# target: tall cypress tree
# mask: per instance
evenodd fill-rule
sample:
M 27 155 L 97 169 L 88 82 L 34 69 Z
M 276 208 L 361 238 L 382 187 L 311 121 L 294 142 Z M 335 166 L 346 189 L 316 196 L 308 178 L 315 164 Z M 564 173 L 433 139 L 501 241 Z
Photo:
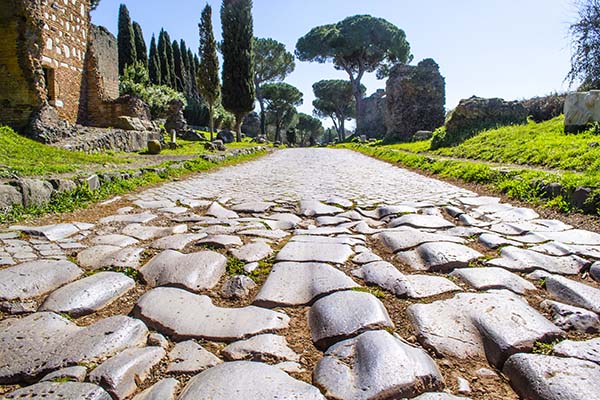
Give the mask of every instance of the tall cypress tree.
M 167 48 L 170 48 L 170 41 L 167 41 L 167 35 L 163 28 L 159 34 L 158 45 L 158 56 L 160 63 L 160 84 L 162 85 L 171 86 L 171 71 L 167 53 Z
M 136 51 L 137 61 L 143 63 L 145 67 L 148 67 L 148 55 L 147 48 L 143 34 L 141 25 L 136 22 L 133 22 L 132 26 L 134 34 L 134 39 L 135 47 Z
M 153 35 L 151 40 L 150 47 L 150 51 L 148 63 L 149 75 L 151 82 L 156 85 L 160 85 L 161 83 L 160 61 L 157 48 L 155 35 Z
M 181 52 L 180 47 L 177 41 L 173 41 L 172 46 L 174 62 L 174 67 L 176 82 L 176 90 L 183 93 L 187 93 L 187 73 L 186 73 Z
M 177 87 L 177 78 L 175 72 L 174 60 L 172 42 L 169 34 L 165 30 L 165 46 L 167 58 L 169 73 L 170 81 L 168 85 L 175 90 Z
M 198 71 L 196 67 L 196 65 L 194 61 L 194 55 L 190 48 L 187 51 L 187 57 L 188 61 L 187 62 L 189 66 L 189 71 L 190 83 L 192 87 L 192 91 L 194 96 L 198 96 L 199 92 L 198 91 L 197 81 Z
M 219 67 L 219 63 L 217 53 L 217 44 L 214 37 L 212 22 L 212 10 L 211 6 L 207 4 L 202 13 L 201 22 L 199 26 L 200 41 L 199 52 L 202 59 L 197 70 L 197 82 L 198 90 L 208 105 L 209 117 L 209 127 L 211 135 L 211 140 L 213 139 L 214 127 L 214 111 L 219 101 L 220 94 Z
M 185 69 L 189 74 L 189 67 L 187 53 L 188 49 L 186 43 L 183 39 L 181 39 L 179 44 Z
M 236 116 L 235 126 L 237 141 L 241 141 L 241 126 L 246 115 L 254 109 L 255 95 L 253 55 L 253 33 L 252 0 L 223 0 L 221 11 L 221 16 L 223 35 L 222 49 L 223 61 L 223 77 L 222 100 L 224 108 Z
M 133 65 L 137 59 L 134 37 L 134 33 L 128 9 L 124 4 L 121 4 L 119 11 L 118 37 L 119 72 L 122 76 L 127 65 Z

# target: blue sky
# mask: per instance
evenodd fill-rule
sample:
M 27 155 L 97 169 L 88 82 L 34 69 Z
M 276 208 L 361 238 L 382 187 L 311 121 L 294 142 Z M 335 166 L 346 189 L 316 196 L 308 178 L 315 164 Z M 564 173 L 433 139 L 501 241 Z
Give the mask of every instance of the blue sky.
M 572 0 L 322 0 L 254 0 L 254 20 L 255 36 L 271 37 L 285 44 L 290 51 L 294 50 L 297 40 L 315 26 L 336 22 L 353 14 L 368 14 L 387 19 L 405 31 L 416 62 L 429 57 L 437 61 L 446 80 L 447 109 L 455 107 L 461 99 L 476 95 L 484 97 L 502 97 L 506 99 L 521 99 L 568 89 L 563 81 L 569 69 L 570 47 L 568 36 L 568 26 L 576 17 Z M 152 34 L 164 27 L 174 39 L 184 38 L 193 49 L 197 48 L 198 39 L 197 24 L 206 1 L 194 0 L 102 0 L 100 6 L 92 15 L 94 23 L 105 26 L 116 35 L 119 3 L 126 3 L 133 19 L 141 24 L 148 43 Z M 322 79 L 347 79 L 347 74 L 335 70 L 331 64 L 302 63 L 298 61 L 296 71 L 286 80 L 304 92 L 303 112 L 312 113 L 312 83 Z M 221 31 L 219 13 L 221 0 L 210 0 L 214 14 L 215 35 L 219 38 Z M 370 93 L 385 86 L 385 81 L 378 81 L 373 74 L 363 80 Z

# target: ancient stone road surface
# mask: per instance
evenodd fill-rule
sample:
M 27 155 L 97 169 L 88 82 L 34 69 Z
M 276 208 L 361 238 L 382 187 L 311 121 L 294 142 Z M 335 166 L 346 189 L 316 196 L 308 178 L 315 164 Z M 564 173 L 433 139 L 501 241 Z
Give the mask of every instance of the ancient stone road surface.
M 0 391 L 2 398 L 179 400 L 284 399 L 587 399 L 600 399 L 600 293 L 600 235 L 552 220 L 542 220 L 534 210 L 517 207 L 347 151 L 322 149 L 280 150 L 262 159 L 154 188 L 121 201 L 119 210 L 110 203 L 98 205 L 99 219 L 48 226 L 17 226 L 0 230 Z

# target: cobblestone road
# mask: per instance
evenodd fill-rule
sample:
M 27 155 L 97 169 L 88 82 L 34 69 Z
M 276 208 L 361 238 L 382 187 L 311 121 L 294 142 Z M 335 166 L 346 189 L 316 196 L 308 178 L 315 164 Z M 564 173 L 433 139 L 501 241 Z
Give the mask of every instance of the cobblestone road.
M 180 400 L 283 399 L 600 399 L 600 235 L 553 220 L 544 220 L 532 209 L 520 208 L 348 151 L 324 149 L 280 150 L 259 160 L 170 183 L 121 200 L 119 210 L 109 202 L 96 208 L 102 216 L 94 220 L 46 226 L 15 226 L 0 232 L 0 394 L 3 398 Z

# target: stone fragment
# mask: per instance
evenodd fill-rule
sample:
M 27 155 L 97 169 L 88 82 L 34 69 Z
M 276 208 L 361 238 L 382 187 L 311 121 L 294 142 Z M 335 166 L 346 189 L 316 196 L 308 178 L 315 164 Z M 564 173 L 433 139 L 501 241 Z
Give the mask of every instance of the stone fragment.
M 337 291 L 359 287 L 356 283 L 344 273 L 327 264 L 315 263 L 298 263 L 284 262 L 275 264 L 253 303 L 258 306 L 270 308 L 281 306 L 299 306 L 312 304 L 314 300 Z
M 77 261 L 79 265 L 87 269 L 95 270 L 114 267 L 139 269 L 140 264 L 140 258 L 145 249 L 137 247 L 129 247 L 123 248 L 115 246 L 100 245 L 85 249 L 77 255 Z
M 73 281 L 83 275 L 83 271 L 74 264 L 68 261 L 57 261 L 40 260 L 25 263 L 0 270 L 0 300 L 26 300 L 47 294 L 52 291 L 63 285 Z
M 600 289 L 595 288 L 566 278 L 561 276 L 551 276 L 546 279 L 545 286 L 550 295 L 557 300 L 570 305 L 587 309 L 600 315 Z
M 239 247 L 243 245 L 243 243 L 239 237 L 230 235 L 210 235 L 199 241 L 195 244 L 200 245 L 209 246 L 217 248 L 224 248 Z
M 353 254 L 351 247 L 345 244 L 311 242 L 301 242 L 291 241 L 283 247 L 283 249 L 276 255 L 276 260 L 281 262 L 285 261 L 296 262 L 318 262 L 340 264 L 344 264 Z
M 539 341 L 545 342 L 561 337 L 563 332 L 520 298 L 510 292 L 497 292 L 477 294 L 467 293 L 457 294 L 454 298 L 427 304 L 416 304 L 408 307 L 408 312 L 423 346 L 440 354 L 462 358 L 486 356 L 492 366 L 501 367 L 506 359 L 512 354 L 531 351 L 535 343 Z
M 199 399 L 226 400 L 237 399 L 242 394 L 244 400 L 290 399 L 315 400 L 326 400 L 318 389 L 306 383 L 296 380 L 276 367 L 261 363 L 242 361 L 224 363 L 205 371 L 191 379 L 177 400 L 195 400 Z
M 575 341 L 567 340 L 555 345 L 553 351 L 554 355 L 565 357 L 571 357 L 589 361 L 600 364 L 600 337 L 585 341 Z
M 149 334 L 147 342 L 148 346 L 154 346 L 154 347 L 158 346 L 159 347 L 166 348 L 170 345 L 168 341 L 162 334 L 155 332 Z
M 144 321 L 151 327 L 177 340 L 194 339 L 204 339 L 228 342 L 246 338 L 253 335 L 287 328 L 290 318 L 284 314 L 252 306 L 243 308 L 222 308 L 214 306 L 211 299 L 206 296 L 195 295 L 184 290 L 172 288 L 157 288 L 148 292 L 139 300 L 134 311 L 136 315 Z M 188 318 L 191 314 L 195 318 Z
M 128 349 L 109 359 L 100 365 L 92 371 L 89 378 L 91 382 L 99 384 L 103 387 L 116 399 L 120 400 L 131 396 L 137 389 L 148 377 L 152 368 L 158 364 L 166 354 L 165 350 L 159 347 L 147 347 L 145 348 Z
M 137 200 L 133 202 L 133 204 L 140 208 L 145 209 L 159 209 L 164 208 L 175 207 L 178 205 L 177 204 L 169 200 Z
M 120 247 L 122 248 L 135 245 L 140 241 L 129 236 L 114 234 L 108 235 L 98 236 L 92 239 L 91 243 L 95 245 L 103 245 Z
M 35 312 L 37 310 L 38 306 L 37 302 L 33 300 L 28 300 L 22 301 L 19 300 L 15 301 L 4 301 L 0 302 L 0 311 L 10 314 L 15 315 L 31 313 Z
M 176 379 L 172 378 L 166 378 L 161 380 L 149 388 L 140 393 L 133 398 L 133 400 L 176 400 L 176 394 L 180 384 Z
M 14 186 L 2 184 L 0 187 L 0 210 L 6 210 L 11 208 L 16 205 L 23 205 L 23 199 L 21 193 Z
M 382 261 L 381 257 L 369 251 L 367 251 L 359 254 L 352 259 L 352 262 L 359 265 L 367 264 L 379 261 Z
M 308 318 L 312 339 L 318 349 L 325 349 L 337 342 L 357 335 L 369 330 L 374 330 L 388 327 L 393 328 L 394 326 L 383 304 L 374 296 L 368 293 L 355 291 L 345 291 L 334 293 L 316 301 L 309 311 Z
M 50 241 L 55 241 L 67 238 L 74 235 L 80 231 L 74 224 L 58 224 L 56 225 L 50 225 L 37 227 L 17 226 L 11 226 L 10 229 L 19 231 L 32 236 L 44 237 Z
M 247 298 L 250 294 L 251 290 L 257 287 L 256 283 L 250 278 L 246 276 L 242 275 L 238 275 L 230 278 L 226 280 L 221 291 L 222 296 L 227 299 L 242 299 Z
M 221 254 L 211 251 L 204 251 L 196 253 L 187 254 L 183 254 L 173 250 L 166 250 L 155 257 L 146 264 L 141 270 L 141 274 L 145 282 L 152 287 L 163 286 L 174 286 L 190 290 L 196 292 L 212 288 L 217 285 L 221 277 L 225 274 L 226 270 L 227 259 Z
M 463 268 L 469 266 L 470 262 L 483 257 L 482 254 L 466 246 L 460 244 L 447 242 L 441 242 L 437 243 L 426 243 L 419 246 L 413 250 L 397 253 L 396 258 L 400 261 L 406 264 L 415 270 L 438 272 L 447 272 L 457 268 Z
M 218 203 L 214 201 L 206 212 L 206 215 L 214 217 L 220 219 L 234 219 L 239 218 L 239 215 L 233 211 L 226 209 Z
M 196 374 L 223 362 L 220 359 L 192 340 L 176 344 L 169 354 L 170 362 L 168 366 L 167 372 L 177 374 Z
M 178 234 L 182 234 L 187 232 L 187 225 L 179 225 L 172 227 L 164 227 L 146 226 L 139 224 L 130 224 L 123 229 L 122 233 L 126 235 L 130 236 L 143 241 L 156 239 L 171 235 Z
M 407 226 L 415 228 L 428 229 L 440 229 L 451 228 L 455 226 L 454 224 L 440 217 L 436 216 L 425 215 L 415 214 L 409 214 L 395 219 L 391 221 L 388 225 L 389 228 L 394 228 L 402 226 Z
M 205 238 L 208 235 L 205 233 L 201 233 L 199 234 L 180 234 L 168 236 L 157 240 L 153 242 L 150 246 L 152 248 L 162 250 L 176 250 L 180 251 L 190 244 L 198 241 Z
M 233 206 L 232 210 L 236 212 L 247 213 L 265 213 L 275 205 L 273 203 L 263 202 L 251 202 L 249 203 L 244 203 Z
M 410 214 L 416 214 L 418 210 L 414 207 L 403 205 L 393 205 L 389 206 L 381 206 L 376 209 L 377 218 L 381 219 L 390 216 L 394 216 Z
M 467 268 L 454 270 L 451 275 L 461 280 L 477 290 L 502 289 L 507 289 L 519 294 L 524 294 L 528 291 L 536 290 L 535 286 L 523 278 L 502 268 L 491 267 L 485 268 Z
M 148 212 L 136 214 L 123 214 L 115 215 L 103 218 L 99 220 L 99 224 L 121 223 L 132 224 L 143 224 L 148 223 L 157 218 L 155 214 Z
M 552 313 L 552 319 L 555 325 L 565 330 L 573 330 L 584 333 L 596 333 L 600 331 L 600 317 L 595 313 L 591 311 L 577 307 L 575 307 L 545 299 L 541 304 L 542 307 Z
M 101 309 L 106 307 L 135 287 L 135 281 L 129 277 L 121 273 L 111 272 L 101 272 L 62 287 L 48 296 L 38 311 L 52 311 L 58 313 L 64 313 L 76 318 L 93 313 Z
M 593 264 L 590 269 L 590 275 L 596 282 L 600 282 L 600 262 L 597 262 Z
M 300 202 L 300 213 L 306 217 L 323 216 L 329 215 L 329 216 L 338 214 L 344 212 L 344 209 L 335 206 L 327 205 L 315 200 L 305 200 Z
M 38 179 L 19 179 L 17 183 L 22 194 L 23 202 L 23 207 L 41 206 L 50 202 L 54 190 L 50 182 Z
M 287 222 L 291 223 L 294 227 L 298 225 L 302 220 L 301 218 L 294 214 L 290 213 L 274 213 L 276 214 L 271 214 L 266 217 L 271 220 Z
M 333 226 L 342 224 L 350 222 L 350 220 L 346 218 L 340 217 L 323 216 L 317 218 L 316 221 L 319 226 Z
M 44 377 L 41 382 L 51 381 L 55 381 L 59 380 L 62 381 L 67 380 L 73 382 L 83 382 L 87 375 L 87 369 L 82 366 L 73 366 L 56 371 L 49 374 Z
M 260 241 L 245 245 L 238 249 L 234 249 L 230 250 L 231 254 L 238 259 L 247 263 L 260 261 L 270 256 L 273 252 L 270 246 L 265 243 Z
M 470 394 L 471 390 L 469 381 L 461 377 L 457 377 L 458 393 L 461 394 Z
M 600 366 L 591 362 L 572 358 L 564 358 L 534 354 L 516 354 L 509 358 L 504 367 L 503 372 L 510 380 L 512 387 L 521 398 L 533 400 L 600 400 Z
M 577 256 L 557 257 L 549 256 L 533 251 L 510 246 L 502 249 L 500 258 L 490 260 L 487 264 L 493 266 L 504 268 L 512 271 L 523 272 L 530 272 L 536 269 L 542 269 L 552 273 L 571 275 L 577 274 L 589 264 L 589 262 Z
M 243 360 L 263 362 L 300 361 L 300 356 L 290 349 L 285 337 L 272 334 L 262 334 L 243 341 L 237 341 L 227 346 L 222 352 L 223 356 L 229 361 L 236 361 Z
M 443 379 L 435 363 L 425 351 L 414 347 L 384 331 L 370 331 L 356 337 L 336 344 L 329 348 L 322 359 L 318 363 L 314 372 L 314 381 L 316 386 L 320 388 L 329 399 L 349 399 L 364 400 L 384 398 L 406 398 L 415 396 L 426 391 L 443 389 L 444 384 Z
M 93 384 L 88 383 L 68 382 L 44 382 L 17 390 L 5 396 L 3 399 L 46 399 L 50 400 L 71 399 L 96 400 L 112 400 L 111 396 L 102 388 Z
M 391 251 L 395 253 L 401 251 L 409 250 L 422 244 L 427 243 L 450 242 L 461 244 L 466 243 L 463 239 L 452 236 L 446 235 L 435 234 L 421 231 L 417 229 L 409 228 L 404 228 L 398 230 L 383 232 L 374 236 L 374 238 L 387 247 Z
M 289 374 L 298 373 L 303 373 L 307 371 L 299 364 L 300 363 L 289 361 L 285 361 L 287 362 L 282 362 L 275 365 L 275 367 L 276 367 Z

